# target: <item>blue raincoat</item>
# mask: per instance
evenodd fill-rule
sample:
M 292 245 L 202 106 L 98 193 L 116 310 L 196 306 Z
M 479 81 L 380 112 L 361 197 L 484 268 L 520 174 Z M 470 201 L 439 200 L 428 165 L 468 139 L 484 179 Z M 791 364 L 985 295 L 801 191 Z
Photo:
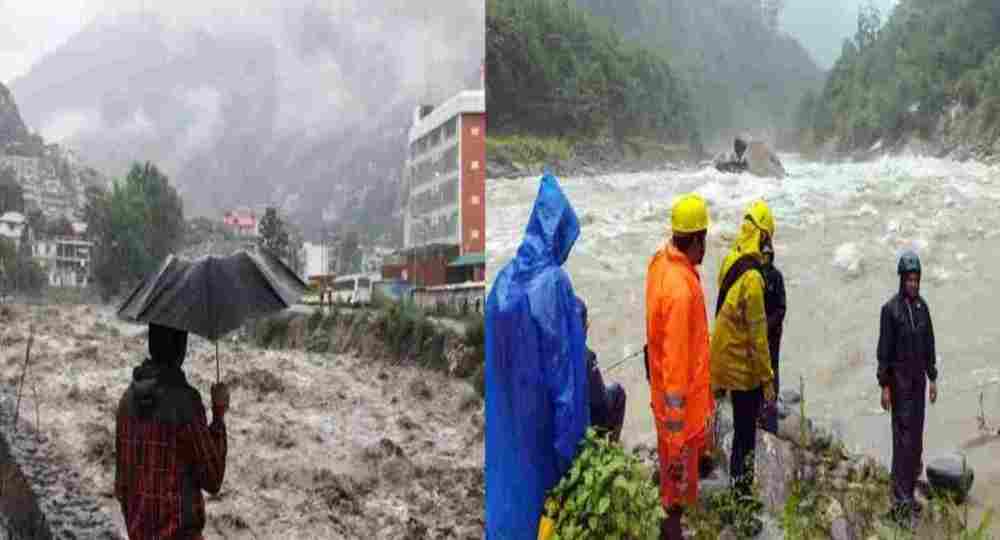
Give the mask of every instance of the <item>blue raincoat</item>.
M 576 308 L 576 298 L 568 274 L 561 268 L 581 231 L 577 217 L 554 176 L 544 175 L 527 227 L 525 237 L 514 259 L 499 271 L 486 304 L 486 357 L 485 361 L 486 407 L 485 461 L 486 483 L 486 537 L 490 540 L 536 540 L 546 491 L 554 486 L 569 469 L 590 421 L 584 327 Z

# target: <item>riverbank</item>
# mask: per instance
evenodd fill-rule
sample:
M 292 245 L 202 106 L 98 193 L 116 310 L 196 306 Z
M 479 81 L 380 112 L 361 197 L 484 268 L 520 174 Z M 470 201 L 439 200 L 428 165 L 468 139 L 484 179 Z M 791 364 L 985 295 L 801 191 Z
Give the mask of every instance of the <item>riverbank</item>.
M 487 178 L 492 179 L 508 179 L 529 176 L 541 176 L 547 166 L 556 176 L 587 176 L 620 173 L 632 173 L 653 168 L 677 169 L 695 166 L 699 160 L 707 158 L 685 145 L 671 145 L 637 137 L 628 138 L 620 147 L 606 138 L 579 140 L 568 138 L 516 135 L 490 137 L 487 148 Z

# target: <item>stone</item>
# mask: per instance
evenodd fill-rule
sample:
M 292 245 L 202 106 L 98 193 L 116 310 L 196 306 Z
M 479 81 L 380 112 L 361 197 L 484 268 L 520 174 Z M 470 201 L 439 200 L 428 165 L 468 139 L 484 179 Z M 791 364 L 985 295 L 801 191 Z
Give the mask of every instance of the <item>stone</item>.
M 798 405 L 801 401 L 801 394 L 797 390 L 789 389 L 785 389 L 780 392 L 779 397 L 779 402 L 783 403 L 790 406 L 793 405 Z
M 790 414 L 784 418 L 779 418 L 778 437 L 784 440 L 798 444 L 801 436 L 801 418 L 796 412 L 790 412 Z M 813 423 L 811 419 L 805 418 L 805 424 L 806 436 L 808 442 L 809 433 L 811 433 L 813 428 Z
M 862 254 L 857 244 L 852 242 L 848 242 L 841 245 L 836 249 L 834 255 L 833 266 L 842 272 L 845 278 L 850 279 L 859 277 L 864 271 L 863 259 Z
M 958 452 L 954 452 L 931 460 L 926 468 L 927 478 L 933 490 L 952 496 L 958 504 L 966 499 L 974 481 L 974 471 L 968 464 L 964 455 Z
M 832 522 L 830 528 L 830 536 L 831 540 L 854 540 L 854 536 L 851 531 L 849 523 L 846 517 L 840 517 Z
M 778 419 L 781 420 L 787 418 L 792 412 L 792 408 L 788 405 L 784 403 L 779 401 L 776 406 Z
M 765 143 L 761 141 L 751 141 L 745 153 L 749 172 L 755 176 L 768 177 L 783 179 L 786 175 L 786 171 L 776 153 Z

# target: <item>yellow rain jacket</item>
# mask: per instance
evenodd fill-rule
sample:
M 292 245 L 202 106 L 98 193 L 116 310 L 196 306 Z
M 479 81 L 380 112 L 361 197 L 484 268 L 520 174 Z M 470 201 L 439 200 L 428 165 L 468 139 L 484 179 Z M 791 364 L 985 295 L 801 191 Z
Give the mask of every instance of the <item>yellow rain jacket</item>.
M 761 273 L 751 270 L 743 273 L 730 289 L 716 319 L 711 339 L 711 379 L 713 388 L 729 390 L 747 391 L 772 382 L 774 377 L 771 365 L 767 337 L 767 325 L 764 301 L 765 284 Z M 748 219 L 743 222 L 740 234 L 721 266 L 718 282 L 720 290 L 727 272 L 740 257 L 748 255 L 762 263 L 763 259 L 760 250 L 761 230 Z

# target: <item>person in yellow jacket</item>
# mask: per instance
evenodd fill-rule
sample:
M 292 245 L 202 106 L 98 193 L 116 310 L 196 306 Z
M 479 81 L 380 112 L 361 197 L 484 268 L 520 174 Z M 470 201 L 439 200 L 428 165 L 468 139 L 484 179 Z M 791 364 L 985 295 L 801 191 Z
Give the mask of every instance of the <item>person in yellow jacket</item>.
M 732 405 L 734 424 L 734 434 L 731 454 L 730 473 L 736 492 L 742 496 L 749 495 L 754 479 L 753 463 L 758 420 L 765 405 L 774 402 L 773 374 L 767 338 L 767 323 L 764 298 L 765 283 L 762 271 L 763 256 L 760 248 L 774 236 L 775 223 L 768 205 L 760 199 L 749 205 L 739 235 L 721 265 L 715 323 L 711 340 L 711 379 L 714 390 L 728 391 Z
M 706 248 L 706 238 L 709 221 L 707 206 L 702 198 L 692 194 L 680 197 L 673 206 L 671 220 L 671 238 L 653 257 L 648 267 L 646 285 L 646 309 L 647 355 L 651 400 L 658 440 L 661 499 L 667 514 L 661 533 L 663 539 L 682 539 L 681 520 L 684 507 L 696 504 L 698 496 L 698 461 L 706 443 L 708 422 L 714 409 L 714 402 L 710 387 L 708 322 L 701 282 L 696 266 L 702 263 Z

